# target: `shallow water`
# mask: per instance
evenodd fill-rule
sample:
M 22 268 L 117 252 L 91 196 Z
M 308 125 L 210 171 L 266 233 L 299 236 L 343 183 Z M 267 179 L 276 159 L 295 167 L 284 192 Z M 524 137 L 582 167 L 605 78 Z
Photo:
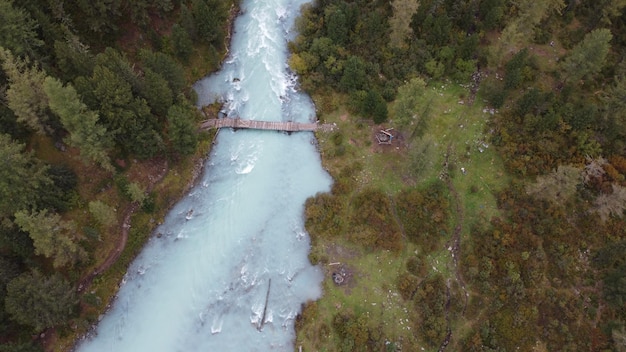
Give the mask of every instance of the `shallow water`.
M 294 320 L 303 302 L 320 297 L 322 272 L 308 263 L 309 240 L 303 226 L 304 201 L 315 193 L 329 190 L 332 179 L 323 171 L 311 132 L 287 134 L 279 132 L 223 129 L 219 134 L 200 181 L 171 211 L 157 231 L 164 236 L 152 238 L 129 269 L 117 298 L 92 335 L 78 346 L 77 351 L 285 351 L 294 349 Z M 220 72 L 197 83 L 195 88 L 203 105 L 217 100 L 226 102 L 229 115 L 256 120 L 309 122 L 314 119 L 314 108 L 309 98 L 294 89 L 295 79 L 287 70 L 287 40 L 292 34 L 293 21 L 304 0 L 244 0 L 241 14 L 236 21 L 229 58 Z M 260 324 L 267 296 L 268 301 L 264 324 Z

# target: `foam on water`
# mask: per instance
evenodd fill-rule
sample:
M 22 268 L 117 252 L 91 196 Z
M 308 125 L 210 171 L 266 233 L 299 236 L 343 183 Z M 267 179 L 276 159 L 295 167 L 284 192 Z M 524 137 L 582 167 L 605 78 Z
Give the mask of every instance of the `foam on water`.
M 318 298 L 321 293 L 321 271 L 308 263 L 309 241 L 302 224 L 305 198 L 330 189 L 331 179 L 322 169 L 311 132 L 287 134 L 272 131 L 222 130 L 207 162 L 202 179 L 190 193 L 173 208 L 157 231 L 164 236 L 153 237 L 130 267 L 113 305 L 94 331 L 77 349 L 81 351 L 248 351 L 293 350 L 294 320 L 303 302 Z M 248 0 L 242 4 L 242 15 L 236 20 L 230 56 L 220 71 L 195 85 L 202 105 L 219 100 L 228 103 L 229 114 L 245 118 L 274 121 L 291 120 L 306 122 L 314 118 L 314 108 L 309 98 L 295 90 L 295 78 L 286 68 L 287 53 L 286 43 L 294 17 L 304 0 Z M 261 324 L 269 282 L 271 286 L 264 320 Z

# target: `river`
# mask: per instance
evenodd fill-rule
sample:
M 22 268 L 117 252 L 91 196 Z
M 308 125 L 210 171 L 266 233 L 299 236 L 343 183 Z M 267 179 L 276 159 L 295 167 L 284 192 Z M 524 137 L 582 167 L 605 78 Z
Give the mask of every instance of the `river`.
M 99 351 L 289 351 L 294 349 L 294 319 L 305 301 L 320 298 L 322 271 L 308 262 L 309 240 L 303 225 L 304 202 L 309 196 L 330 190 L 332 180 L 322 167 L 313 134 L 309 132 L 287 134 L 282 132 L 223 129 L 219 134 L 206 163 L 201 180 L 171 211 L 156 232 L 164 235 L 152 238 L 129 268 L 116 298 L 93 332 L 78 345 L 77 352 Z M 287 68 L 287 41 L 292 38 L 294 20 L 305 0 L 243 0 L 241 13 L 235 22 L 229 57 L 218 72 L 195 84 L 201 106 L 218 100 L 227 103 L 229 115 L 255 120 L 311 122 L 316 117 L 311 99 L 296 89 L 296 79 Z

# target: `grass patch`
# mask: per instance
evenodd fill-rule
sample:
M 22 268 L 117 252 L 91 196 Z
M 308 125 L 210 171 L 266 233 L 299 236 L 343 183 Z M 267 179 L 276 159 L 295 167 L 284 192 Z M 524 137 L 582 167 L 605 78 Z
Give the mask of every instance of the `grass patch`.
M 495 194 L 510 181 L 499 155 L 490 144 L 486 124 L 493 112 L 480 104 L 480 96 L 473 105 L 467 102 L 468 91 L 459 85 L 436 83 L 429 85 L 422 99 L 422 105 L 430 105 L 430 118 L 424 133 L 434 141 L 432 161 L 416 175 L 411 158 L 411 150 L 415 142 L 409 131 L 393 130 L 396 137 L 391 145 L 378 145 L 374 133 L 394 126 L 392 121 L 382 125 L 375 125 L 340 109 L 327 113 L 320 117 L 325 123 L 335 123 L 339 129 L 331 133 L 318 133 L 319 147 L 325 167 L 335 179 L 335 187 L 342 191 L 333 193 L 348 205 L 364 189 L 379 189 L 392 198 L 402 190 L 413 187 L 422 187 L 448 175 L 460 202 L 462 216 L 456 213 L 456 199 L 451 195 L 447 195 L 450 202 L 449 230 L 433 248 L 425 249 L 405 239 L 403 251 L 391 252 L 378 249 L 368 250 L 346 237 L 348 233 L 327 237 L 314 238 L 310 258 L 322 264 L 325 273 L 324 294 L 322 298 L 305 309 L 302 318 L 298 321 L 296 347 L 302 346 L 303 350 L 332 351 L 345 342 L 333 324 L 335 317 L 351 317 L 371 334 L 378 329 L 378 338 L 403 349 L 428 348 L 425 338 L 429 331 L 420 330 L 429 311 L 441 311 L 440 301 L 428 301 L 431 307 L 417 307 L 415 301 L 406 301 L 399 293 L 398 280 L 401 275 L 406 275 L 408 259 L 418 257 L 423 269 L 411 277 L 418 285 L 428 278 L 440 277 L 451 285 L 453 312 L 452 328 L 466 326 L 472 322 L 464 321 L 460 314 L 461 290 L 456 282 L 456 272 L 450 252 L 444 245 L 450 238 L 458 221 L 462 221 L 462 239 L 468 238 L 472 223 L 487 220 L 498 213 Z M 339 285 L 333 282 L 332 273 L 342 269 L 349 273 L 347 282 Z M 315 102 L 323 101 L 331 106 L 341 104 L 327 102 L 328 97 L 314 97 Z M 462 341 L 462 331 L 458 331 L 454 341 Z M 447 294 L 444 290 L 434 297 Z M 431 298 L 422 297 L 420 303 Z

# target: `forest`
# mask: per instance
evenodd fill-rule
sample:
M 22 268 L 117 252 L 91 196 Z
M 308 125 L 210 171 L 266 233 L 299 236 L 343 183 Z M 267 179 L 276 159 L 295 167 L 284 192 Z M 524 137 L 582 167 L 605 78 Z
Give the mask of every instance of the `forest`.
M 311 262 L 320 264 L 326 273 L 323 298 L 307 304 L 298 319 L 296 347 L 305 350 L 352 351 L 626 351 L 626 220 L 626 122 L 625 47 L 626 1 L 395 0 L 391 1 L 319 0 L 305 6 L 297 27 L 300 35 L 290 44 L 290 67 L 300 75 L 301 87 L 312 95 L 322 121 L 338 123 L 339 131 L 330 136 L 318 135 L 323 161 L 335 180 L 332 193 L 318 195 L 307 202 L 306 225 L 312 241 Z M 372 138 L 379 130 L 395 134 L 389 147 Z
M 339 131 L 317 135 L 323 163 L 334 179 L 332 191 L 307 200 L 304 220 L 312 242 L 310 260 L 326 272 L 323 298 L 307 304 L 296 320 L 295 350 L 311 351 L 626 351 L 626 78 L 626 0 L 316 0 L 303 7 L 289 61 L 302 89 L 314 98 L 320 121 L 337 123 Z M 92 326 L 113 295 L 126 267 L 170 205 L 184 192 L 196 163 L 210 146 L 211 135 L 196 131 L 200 120 L 191 83 L 218 67 L 226 50 L 229 20 L 238 1 L 210 0 L 22 0 L 0 0 L 0 161 L 0 317 L 0 351 L 69 350 L 75 339 Z M 93 276 L 114 250 L 125 218 L 133 219 L 125 251 L 106 271 Z M 388 146 L 379 144 L 373 137 L 381 129 L 395 136 Z
M 198 131 L 198 123 L 203 118 L 196 108 L 192 83 L 217 68 L 226 50 L 229 18 L 236 1 L 208 0 L 104 0 L 86 1 L 42 0 L 0 1 L 0 193 L 0 351 L 68 350 L 76 338 L 87 331 L 112 297 L 128 263 L 141 247 L 164 212 L 182 195 L 191 179 L 195 164 L 205 153 L 212 137 Z M 133 224 L 120 257 L 110 257 L 120 240 L 119 231 L 129 220 Z

